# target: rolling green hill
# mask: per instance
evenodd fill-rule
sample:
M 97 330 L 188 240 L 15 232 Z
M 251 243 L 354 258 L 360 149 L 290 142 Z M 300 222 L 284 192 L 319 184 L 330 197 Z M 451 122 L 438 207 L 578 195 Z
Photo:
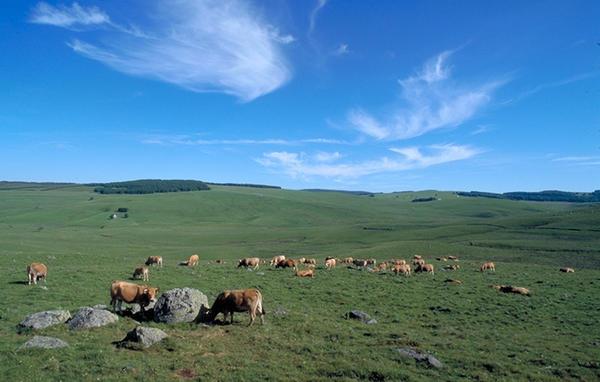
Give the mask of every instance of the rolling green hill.
M 212 185 L 210 191 L 138 195 L 93 193 L 94 188 L 78 185 L 15 185 L 0 188 L 0 281 L 5 289 L 0 310 L 0 372 L 6 380 L 60 379 L 65 380 L 178 380 L 183 376 L 205 380 L 467 380 L 597 380 L 600 376 L 600 328 L 598 324 L 600 273 L 600 204 L 533 202 L 486 198 L 464 198 L 450 192 L 426 191 L 365 195 Z M 59 326 L 39 332 L 66 340 L 71 346 L 63 350 L 26 352 L 15 350 L 33 334 L 16 332 L 15 326 L 28 314 L 47 309 L 71 309 L 109 302 L 109 282 L 126 278 L 150 255 L 164 256 L 165 268 L 151 270 L 150 284 L 165 290 L 187 286 L 202 290 L 211 300 L 223 289 L 258 287 L 263 291 L 267 325 L 246 328 L 247 315 L 238 314 L 234 325 L 203 326 L 194 324 L 167 325 L 147 323 L 167 331 L 171 337 L 163 344 L 142 352 L 117 349 L 110 343 L 121 339 L 136 323 L 123 317 L 117 325 L 76 333 Z M 321 265 L 325 256 L 378 259 L 411 258 L 418 253 L 436 266 L 436 275 L 415 275 L 407 278 L 340 267 L 328 272 Z M 271 269 L 263 265 L 258 273 L 235 268 L 236 259 L 248 256 L 267 258 L 280 254 L 320 259 L 315 280 L 294 278 L 291 271 Z M 410 346 L 431 352 L 446 365 L 443 369 L 431 369 L 399 357 L 395 349 Z M 49 266 L 47 289 L 24 285 L 26 264 L 40 260 Z M 533 297 L 503 295 L 488 286 L 492 284 L 511 284 L 531 288 Z M 379 321 L 374 326 L 346 320 L 342 316 L 351 309 L 363 309 Z M 459 255 L 461 270 L 444 272 L 435 256 Z M 176 264 L 195 252 L 201 256 L 200 266 L 191 270 Z M 496 274 L 480 274 L 478 264 L 491 259 L 498 266 Z M 128 218 L 109 218 L 119 208 L 127 208 Z M 443 283 L 448 276 L 465 281 L 461 286 Z M 576 274 L 558 273 L 561 266 L 575 267 Z M 415 198 L 439 198 L 432 203 L 411 203 Z M 216 259 L 226 259 L 225 266 L 208 262 Z

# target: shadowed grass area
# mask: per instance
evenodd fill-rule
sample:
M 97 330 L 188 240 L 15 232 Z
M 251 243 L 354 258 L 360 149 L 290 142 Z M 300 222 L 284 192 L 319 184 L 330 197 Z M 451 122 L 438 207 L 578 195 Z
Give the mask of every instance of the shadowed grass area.
M 59 189 L 0 190 L 0 279 L 4 292 L 0 313 L 0 370 L 5 380 L 153 380 L 179 379 L 224 380 L 466 380 L 595 380 L 600 378 L 600 328 L 597 323 L 600 304 L 597 294 L 600 286 L 600 206 L 589 204 L 542 203 L 458 197 L 451 193 L 434 192 L 378 194 L 374 197 L 343 194 L 213 186 L 211 191 L 144 195 L 97 195 L 90 188 L 64 186 Z M 223 289 L 258 287 L 263 293 L 267 324 L 247 329 L 248 315 L 236 314 L 236 324 L 206 327 L 194 324 L 167 325 L 147 323 L 167 331 L 169 339 L 145 351 L 118 350 L 112 344 L 137 325 L 131 318 L 121 318 L 117 325 L 75 333 L 60 325 L 39 331 L 42 335 L 55 336 L 69 342 L 70 348 L 47 351 L 16 351 L 33 333 L 17 333 L 16 326 L 27 314 L 48 309 L 64 308 L 74 311 L 79 307 L 108 303 L 110 281 L 125 278 L 150 255 L 163 255 L 166 267 L 151 270 L 149 283 L 164 290 L 187 286 L 202 290 L 211 300 Z M 436 276 L 420 274 L 407 278 L 339 266 L 330 272 L 323 269 L 322 260 L 328 255 L 339 257 L 410 258 L 418 253 L 436 266 Z M 320 259 L 315 280 L 295 278 L 290 270 L 275 270 L 263 265 L 257 273 L 235 268 L 237 258 L 249 256 L 269 257 L 279 254 Z M 414 347 L 431 353 L 446 365 L 443 369 L 430 369 L 398 355 L 396 348 Z M 27 263 L 41 261 L 49 266 L 47 289 L 23 285 Z M 502 294 L 489 287 L 493 284 L 510 284 L 530 288 L 532 297 Z M 345 319 L 343 314 L 352 309 L 361 309 L 379 321 L 373 326 Z M 436 256 L 459 255 L 461 270 L 443 272 Z M 200 254 L 200 265 L 194 269 L 176 265 L 194 253 Z M 494 260 L 498 272 L 481 274 L 477 266 L 484 260 Z M 128 208 L 128 218 L 108 219 L 120 207 Z M 430 203 L 410 203 L 414 199 L 435 196 L 441 199 Z M 560 266 L 576 267 L 576 274 L 558 273 Z M 461 279 L 464 285 L 446 284 L 445 278 Z M 224 266 L 208 262 L 213 259 L 226 259 Z

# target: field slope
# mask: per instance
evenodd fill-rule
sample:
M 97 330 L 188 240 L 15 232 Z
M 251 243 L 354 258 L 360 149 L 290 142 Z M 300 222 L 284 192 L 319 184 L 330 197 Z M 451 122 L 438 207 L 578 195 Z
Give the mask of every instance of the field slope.
M 0 307 L 0 374 L 6 380 L 243 380 L 471 380 L 596 380 L 600 378 L 600 298 L 600 204 L 515 201 L 472 197 L 466 198 L 439 191 L 366 195 L 210 185 L 211 191 L 137 195 L 100 195 L 90 187 L 71 185 L 28 187 L 17 186 L 0 189 L 0 282 L 4 290 Z M 127 279 L 149 254 L 164 256 L 165 268 L 151 271 L 150 283 L 164 290 L 185 286 L 200 289 L 212 300 L 223 289 L 258 287 L 263 292 L 267 324 L 247 329 L 247 315 L 237 314 L 235 325 L 147 324 L 164 330 L 171 336 L 163 343 L 145 351 L 120 350 L 111 345 L 137 324 L 129 318 L 121 318 L 117 325 L 74 333 L 62 326 L 42 330 L 39 334 L 58 337 L 70 343 L 68 349 L 18 352 L 17 348 L 35 333 L 17 333 L 16 326 L 28 313 L 59 308 L 75 311 L 80 307 L 109 303 L 108 286 L 113 279 Z M 408 278 L 339 267 L 329 272 L 322 268 L 324 256 L 386 259 L 411 257 L 419 253 L 436 266 L 436 276 L 418 275 Z M 262 267 L 258 273 L 235 268 L 235 259 L 250 256 L 266 258 L 279 254 L 320 259 L 315 280 L 293 278 L 291 271 Z M 446 365 L 441 369 L 431 369 L 399 356 L 397 348 L 414 347 L 433 354 Z M 41 261 L 49 266 L 47 289 L 23 285 L 27 263 Z M 499 294 L 490 284 L 511 284 L 531 288 L 532 297 Z M 379 321 L 374 326 L 344 319 L 344 314 L 353 308 L 367 312 Z M 461 270 L 444 273 L 436 256 L 459 255 Z M 200 266 L 191 270 L 176 264 L 195 252 L 201 256 Z M 496 262 L 496 274 L 480 274 L 477 266 L 486 259 Z M 118 208 L 127 208 L 127 217 L 109 218 Z M 443 282 L 448 276 L 465 282 L 457 287 Z M 573 275 L 557 272 L 563 265 L 577 269 Z M 412 199 L 434 197 L 440 200 L 413 204 Z M 209 260 L 225 259 L 225 265 L 209 264 Z

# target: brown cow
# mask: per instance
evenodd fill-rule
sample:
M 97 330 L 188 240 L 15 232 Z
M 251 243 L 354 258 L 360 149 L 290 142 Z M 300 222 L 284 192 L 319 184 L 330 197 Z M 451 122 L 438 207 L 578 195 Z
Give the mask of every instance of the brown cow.
M 486 270 L 491 270 L 491 271 L 495 272 L 495 264 L 492 262 L 487 262 L 483 264 L 482 264 L 480 268 L 480 271 L 483 272 Z
M 260 314 L 261 323 L 264 324 L 264 316 L 266 313 L 262 305 L 262 295 L 260 291 L 256 289 L 247 289 L 243 290 L 228 290 L 224 291 L 218 295 L 208 313 L 207 318 L 209 322 L 213 322 L 216 317 L 219 313 L 223 313 L 224 317 L 224 322 L 226 322 L 228 313 L 231 318 L 231 323 L 233 323 L 233 316 L 234 312 L 243 312 L 248 311 L 250 316 L 250 321 L 249 326 L 253 324 L 257 314 Z
M 366 261 L 368 266 L 369 265 L 374 265 L 372 266 L 376 265 L 376 261 L 377 263 L 376 259 L 370 258 L 372 259 L 367 259 Z
M 378 269 L 381 271 L 387 270 L 388 265 L 387 262 L 383 262 L 378 265 Z
M 291 268 L 294 270 L 298 269 L 297 268 L 297 264 L 295 260 L 291 259 L 285 259 L 276 264 L 276 268 Z
M 517 287 L 509 285 L 493 285 L 490 287 L 492 287 L 501 292 L 519 294 L 528 296 L 532 295 L 529 289 L 522 287 Z
M 397 265 L 403 265 L 407 264 L 406 260 L 402 259 L 398 259 L 394 261 L 394 264 Z
M 362 267 L 366 267 L 367 265 L 367 260 L 358 259 L 354 259 L 356 260 L 353 260 L 353 264 L 356 266 Z
M 354 260 L 352 257 L 347 257 L 342 260 L 342 263 L 347 264 L 352 264 Z
M 145 265 L 149 266 L 152 265 L 157 265 L 161 267 L 163 266 L 163 260 L 161 256 L 149 256 L 145 263 Z
M 271 266 L 275 266 L 281 261 L 285 260 L 287 258 L 283 255 L 278 255 L 280 256 L 274 256 L 270 262 L 270 264 Z
M 195 255 L 190 256 L 187 262 L 187 266 L 192 267 L 197 265 L 199 261 L 199 257 L 197 254 L 193 254 Z
M 393 271 L 396 275 L 401 274 L 405 275 L 406 276 L 410 276 L 411 272 L 411 268 L 410 265 L 406 264 L 395 264 L 393 270 Z
M 431 273 L 433 276 L 434 274 L 434 266 L 431 264 L 421 264 L 416 267 L 415 272 L 420 272 Z
M 564 268 L 560 268 L 560 272 L 569 273 L 573 273 L 576 271 L 572 268 L 568 267 L 562 267 Z
M 37 280 L 43 279 L 46 284 L 47 273 L 48 271 L 47 266 L 42 263 L 38 263 L 34 262 L 27 266 L 28 283 L 29 285 L 33 284 L 37 284 Z
M 336 266 L 336 259 L 332 258 L 325 260 L 325 267 L 330 270 Z
M 308 259 L 306 259 L 304 260 L 304 264 L 311 265 L 316 265 L 317 263 L 316 259 L 312 258 Z
M 422 256 L 418 255 L 414 255 L 413 258 L 415 260 L 421 260 L 423 259 Z
M 251 258 L 244 258 L 239 260 L 237 268 L 242 267 L 248 268 L 251 267 L 255 270 L 259 268 L 260 260 L 259 258 L 255 257 Z
M 300 270 L 296 271 L 296 276 L 301 277 L 309 277 L 314 278 L 315 274 L 315 270 L 312 268 L 308 269 Z
M 417 267 L 420 266 L 424 265 L 425 264 L 425 260 L 421 259 L 414 259 L 413 262 L 413 266 Z
M 151 287 L 144 285 L 140 285 L 123 281 L 113 281 L 111 285 L 111 300 L 110 304 L 115 312 L 118 306 L 118 312 L 122 312 L 122 304 L 123 302 L 131 304 L 134 303 L 139 304 L 142 313 L 144 312 L 144 308 L 148 306 L 150 303 L 155 301 L 160 288 Z
M 445 270 L 456 270 L 460 269 L 460 266 L 458 264 L 455 264 L 451 265 L 447 265 L 442 268 Z
M 149 270 L 147 267 L 143 267 L 143 266 L 135 269 L 132 276 L 133 279 L 140 278 L 142 278 L 143 281 L 149 281 Z

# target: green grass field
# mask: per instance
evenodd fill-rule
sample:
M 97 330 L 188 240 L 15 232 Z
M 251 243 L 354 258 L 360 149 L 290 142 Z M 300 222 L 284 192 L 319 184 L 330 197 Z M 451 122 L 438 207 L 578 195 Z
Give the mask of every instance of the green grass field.
M 4 290 L 0 311 L 0 379 L 9 381 L 56 380 L 303 380 L 487 380 L 599 380 L 600 374 L 600 204 L 544 203 L 458 197 L 451 193 L 433 192 L 378 194 L 374 197 L 343 194 L 213 186 L 211 191 L 142 195 L 98 195 L 85 186 L 43 186 L 0 189 L 0 282 Z M 163 255 L 165 268 L 151 269 L 150 284 L 164 290 L 185 286 L 202 290 L 211 300 L 223 289 L 258 287 L 262 292 L 267 313 L 265 326 L 246 327 L 248 315 L 236 314 L 236 324 L 207 327 L 194 324 L 167 325 L 147 323 L 167 331 L 169 339 L 145 351 L 122 350 L 111 344 L 137 325 L 127 317 L 114 326 L 72 333 L 64 325 L 38 331 L 67 341 L 71 346 L 60 350 L 16 351 L 33 333 L 17 333 L 16 326 L 27 314 L 60 307 L 74 311 L 80 307 L 108 303 L 110 281 L 127 278 L 149 255 Z M 321 265 L 325 256 L 386 259 L 411 257 L 419 253 L 436 266 L 436 276 L 420 274 L 407 278 L 340 267 L 328 272 Z M 262 265 L 260 273 L 235 268 L 237 258 L 252 256 L 269 258 L 279 253 L 291 257 L 314 257 L 320 260 L 315 279 L 298 279 L 288 270 L 275 270 Z M 395 349 L 409 346 L 430 352 L 446 365 L 441 369 L 431 369 L 399 356 Z M 24 285 L 27 263 L 41 261 L 49 266 L 47 289 Z M 490 284 L 511 284 L 532 289 L 532 297 L 500 294 Z M 362 309 L 379 321 L 374 326 L 343 319 L 350 309 Z M 461 270 L 445 273 L 435 256 L 459 255 Z M 176 265 L 195 252 L 201 256 L 200 265 L 195 270 Z M 482 274 L 476 270 L 486 259 L 496 262 L 496 274 Z M 110 220 L 109 215 L 119 207 L 129 208 L 129 217 Z M 411 204 L 411 199 L 435 194 L 442 200 Z M 577 269 L 573 275 L 557 272 L 563 265 Z M 443 283 L 448 276 L 465 282 L 458 286 Z M 226 259 L 225 265 L 209 264 L 213 259 Z M 287 315 L 273 314 L 284 309 Z

